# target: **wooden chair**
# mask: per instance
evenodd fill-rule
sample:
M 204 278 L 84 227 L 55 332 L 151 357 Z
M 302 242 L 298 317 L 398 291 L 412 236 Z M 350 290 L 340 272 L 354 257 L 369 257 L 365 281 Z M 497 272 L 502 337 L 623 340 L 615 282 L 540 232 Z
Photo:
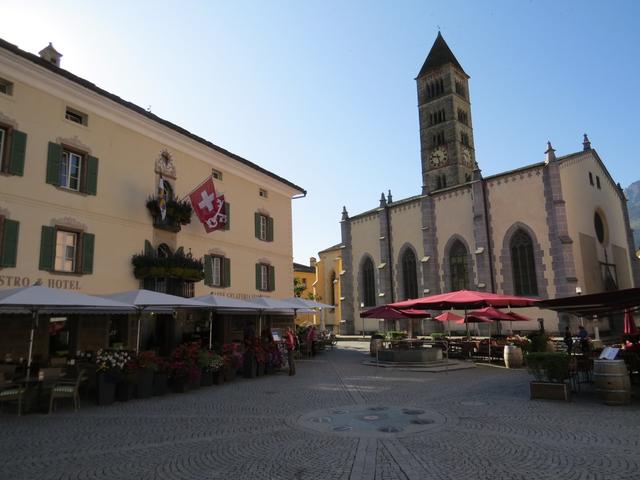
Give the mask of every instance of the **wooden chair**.
M 84 376 L 85 370 L 80 370 L 76 379 L 61 380 L 57 382 L 52 386 L 51 391 L 49 410 L 49 415 L 53 410 L 54 404 L 54 400 L 68 398 L 73 399 L 74 409 L 76 411 L 80 408 L 79 389 L 81 384 L 85 378 Z

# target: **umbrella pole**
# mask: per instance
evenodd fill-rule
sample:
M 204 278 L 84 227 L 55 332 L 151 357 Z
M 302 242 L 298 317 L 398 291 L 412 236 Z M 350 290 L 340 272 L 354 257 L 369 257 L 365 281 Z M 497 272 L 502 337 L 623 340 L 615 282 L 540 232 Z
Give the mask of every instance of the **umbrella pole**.
M 138 309 L 137 322 L 137 327 L 136 348 L 136 354 L 140 353 L 139 352 L 140 341 L 141 325 L 142 309 Z
M 38 310 L 32 310 L 32 322 L 30 334 L 29 346 L 27 364 L 26 378 L 27 382 L 29 381 L 30 371 L 31 366 L 32 362 L 32 357 L 34 338 L 34 332 L 38 325 L 38 318 L 39 320 Z
M 213 318 L 213 314 L 214 310 L 212 309 L 210 310 L 209 321 L 209 350 L 213 349 L 212 348 L 212 330 Z
M 470 339 L 470 335 L 469 326 L 467 318 L 467 309 L 465 306 L 464 313 L 464 317 L 466 329 L 466 333 L 467 339 L 468 341 Z

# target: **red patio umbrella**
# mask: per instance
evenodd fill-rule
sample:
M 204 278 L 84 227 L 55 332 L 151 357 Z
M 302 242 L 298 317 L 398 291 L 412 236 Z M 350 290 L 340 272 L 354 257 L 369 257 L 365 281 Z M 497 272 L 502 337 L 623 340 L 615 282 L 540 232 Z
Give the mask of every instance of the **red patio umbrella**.
M 402 310 L 409 308 L 439 309 L 442 310 L 452 308 L 464 309 L 466 318 L 468 309 L 487 307 L 524 307 L 533 306 L 537 300 L 524 297 L 466 290 L 461 290 L 452 292 L 389 304 L 391 307 Z M 467 336 L 469 336 L 468 323 L 467 325 Z
M 426 318 L 432 316 L 424 310 L 409 309 L 401 310 L 393 308 L 388 305 L 382 305 L 370 309 L 360 313 L 360 318 L 378 318 L 387 320 L 391 320 L 413 318 Z
M 492 323 L 493 321 L 492 319 L 485 317 L 468 314 L 467 317 L 456 321 L 455 323 L 459 324 L 472 323 Z
M 464 320 L 464 317 L 455 313 L 450 311 L 447 311 L 437 316 L 433 319 L 443 322 L 447 321 L 447 327 L 449 336 L 451 336 L 450 323 L 450 321 L 453 321 Z
M 635 335 L 639 333 L 639 331 L 637 327 L 631 310 L 627 309 L 624 315 L 624 328 L 623 333 L 626 335 Z

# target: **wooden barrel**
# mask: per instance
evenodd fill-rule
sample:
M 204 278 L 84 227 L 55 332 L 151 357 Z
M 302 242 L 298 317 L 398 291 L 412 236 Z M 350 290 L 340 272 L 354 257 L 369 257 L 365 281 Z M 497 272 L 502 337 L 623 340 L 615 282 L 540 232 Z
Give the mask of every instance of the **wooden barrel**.
M 601 396 L 605 404 L 610 405 L 625 405 L 630 403 L 630 378 L 624 360 L 594 360 L 594 369 L 593 374 L 596 390 Z
M 506 368 L 518 368 L 522 367 L 523 361 L 523 356 L 522 349 L 519 347 L 511 345 L 505 345 L 503 352 L 503 356 Z

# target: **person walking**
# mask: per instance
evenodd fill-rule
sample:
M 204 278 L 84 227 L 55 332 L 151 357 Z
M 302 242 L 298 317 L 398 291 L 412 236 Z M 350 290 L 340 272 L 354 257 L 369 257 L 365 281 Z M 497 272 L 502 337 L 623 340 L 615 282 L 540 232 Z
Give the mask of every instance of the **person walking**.
M 309 329 L 309 330 L 307 334 L 307 342 L 311 351 L 312 356 L 315 356 L 316 352 L 316 331 L 315 326 L 312 325 Z
M 296 374 L 295 363 L 294 357 L 296 345 L 296 337 L 291 328 L 292 327 L 287 327 L 285 335 L 285 342 L 287 350 L 287 356 L 289 367 L 289 376 L 292 376 Z
M 564 342 L 567 348 L 567 354 L 571 354 L 573 343 L 573 339 L 569 326 L 566 326 L 564 336 Z

